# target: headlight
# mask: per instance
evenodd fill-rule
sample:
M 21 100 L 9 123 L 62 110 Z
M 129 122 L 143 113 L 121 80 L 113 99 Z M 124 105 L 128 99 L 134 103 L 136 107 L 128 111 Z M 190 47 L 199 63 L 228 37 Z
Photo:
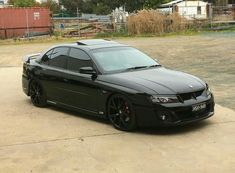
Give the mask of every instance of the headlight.
M 179 101 L 177 97 L 178 96 L 164 96 L 154 95 L 150 97 L 151 101 L 154 103 L 164 103 L 162 104 L 171 103 L 178 103 Z
M 206 85 L 206 92 L 207 96 L 210 96 L 211 94 L 211 90 L 208 85 L 207 83 Z

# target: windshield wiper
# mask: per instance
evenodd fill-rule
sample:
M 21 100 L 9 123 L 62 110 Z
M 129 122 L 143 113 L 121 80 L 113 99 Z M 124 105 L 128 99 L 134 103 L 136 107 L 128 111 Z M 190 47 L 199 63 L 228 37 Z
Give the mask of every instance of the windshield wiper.
M 154 65 L 148 66 L 148 68 L 157 67 L 161 67 L 161 65 L 160 64 L 156 64 Z
M 127 71 L 139 69 L 150 68 L 157 67 L 161 67 L 161 65 L 157 64 L 149 66 L 141 66 L 131 67 L 124 70 L 125 71 Z
M 138 66 L 134 67 L 131 67 L 124 70 L 125 71 L 133 70 L 145 68 L 148 68 L 150 66 Z

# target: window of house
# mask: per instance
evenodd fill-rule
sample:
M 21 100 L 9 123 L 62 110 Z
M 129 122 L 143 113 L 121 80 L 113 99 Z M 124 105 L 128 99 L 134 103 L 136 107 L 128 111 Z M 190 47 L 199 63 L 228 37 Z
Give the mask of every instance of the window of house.
M 198 6 L 197 9 L 197 14 L 200 15 L 201 15 L 201 6 Z

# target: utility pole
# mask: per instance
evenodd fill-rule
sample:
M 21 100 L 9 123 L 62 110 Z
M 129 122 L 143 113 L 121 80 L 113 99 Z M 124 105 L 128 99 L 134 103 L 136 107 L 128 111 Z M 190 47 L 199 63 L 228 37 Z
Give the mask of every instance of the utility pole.
M 28 13 L 28 9 L 26 7 L 26 21 L 27 33 L 27 37 L 29 40 L 29 20 Z
M 77 6 L 77 13 L 78 27 L 78 36 L 80 37 L 81 36 L 80 29 L 79 16 L 79 10 Z

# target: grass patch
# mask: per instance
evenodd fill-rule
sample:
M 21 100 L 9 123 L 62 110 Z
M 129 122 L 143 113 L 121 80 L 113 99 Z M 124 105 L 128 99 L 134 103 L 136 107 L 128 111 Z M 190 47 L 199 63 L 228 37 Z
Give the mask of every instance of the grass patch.
M 220 32 L 211 31 L 207 32 L 203 31 L 197 32 L 193 30 L 188 30 L 184 32 L 166 33 L 156 37 L 156 35 L 142 35 L 133 37 L 122 33 L 117 33 L 112 35 L 108 34 L 99 35 L 95 38 L 113 38 L 121 43 L 130 45 L 137 48 L 158 59 L 161 64 L 169 68 L 187 72 L 197 76 L 203 79 L 209 83 L 215 96 L 216 103 L 217 103 L 235 110 L 235 87 L 235 54 L 234 50 L 235 40 L 235 32 L 228 31 Z M 23 41 L 5 40 L 0 40 L 0 44 L 2 43 L 6 45 L 1 46 L 1 54 L 0 65 L 5 66 L 22 66 L 22 57 L 27 54 L 38 52 L 42 51 L 57 43 L 74 42 L 81 38 L 64 38 L 60 37 L 54 38 L 44 38 L 40 40 Z M 187 37 L 178 37 L 179 35 L 185 36 Z
M 60 43 L 69 42 L 73 42 L 79 39 L 77 38 L 66 38 L 59 36 L 44 36 L 40 37 L 36 37 L 27 39 L 28 38 L 20 39 L 14 39 L 0 40 L 0 46 L 3 45 L 14 45 L 29 44 L 46 43 Z
M 189 29 L 185 31 L 171 32 L 167 33 L 163 33 L 157 34 L 147 33 L 136 35 L 132 35 L 130 33 L 129 35 L 127 31 L 123 32 L 109 32 L 99 33 L 93 38 L 128 38 L 141 37 L 145 38 L 144 37 L 148 38 L 149 37 L 163 37 L 176 36 L 180 35 L 185 36 L 183 35 L 188 36 L 197 35 L 201 33 L 201 31 L 191 30 L 193 29 Z

